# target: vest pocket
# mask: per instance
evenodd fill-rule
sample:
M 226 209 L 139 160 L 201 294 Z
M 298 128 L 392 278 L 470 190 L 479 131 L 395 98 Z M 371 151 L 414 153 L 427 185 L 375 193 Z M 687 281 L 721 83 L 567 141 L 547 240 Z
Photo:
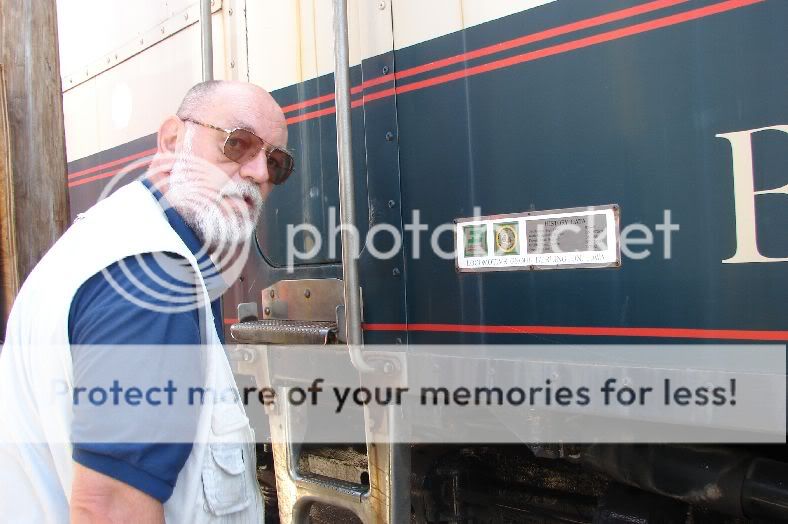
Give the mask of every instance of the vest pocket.
M 221 516 L 240 511 L 249 506 L 251 499 L 245 479 L 245 465 L 242 445 L 236 444 L 209 444 L 209 456 L 203 465 L 202 478 L 205 498 L 210 512 L 217 516 Z

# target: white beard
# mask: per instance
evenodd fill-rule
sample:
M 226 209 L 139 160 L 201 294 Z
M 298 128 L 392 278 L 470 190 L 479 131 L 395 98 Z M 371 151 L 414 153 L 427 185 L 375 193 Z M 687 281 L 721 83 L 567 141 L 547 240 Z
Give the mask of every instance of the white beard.
M 169 179 L 169 186 L 166 197 L 169 202 L 179 213 L 209 250 L 214 253 L 220 253 L 232 250 L 249 241 L 253 235 L 263 201 L 258 187 L 248 180 L 229 180 L 221 189 L 218 194 L 206 194 L 200 191 L 203 184 L 201 174 L 219 169 L 209 163 L 192 155 L 192 136 L 191 129 L 187 128 L 182 149 L 174 162 Z M 251 200 L 254 204 L 251 210 L 237 208 L 230 197 Z M 219 173 L 213 173 L 214 177 Z

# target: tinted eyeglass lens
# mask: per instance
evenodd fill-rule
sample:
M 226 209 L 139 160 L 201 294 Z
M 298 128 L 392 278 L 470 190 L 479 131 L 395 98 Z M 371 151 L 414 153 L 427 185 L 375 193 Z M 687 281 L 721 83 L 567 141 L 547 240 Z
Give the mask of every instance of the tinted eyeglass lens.
M 292 172 L 294 163 L 292 157 L 282 150 L 275 149 L 268 154 L 268 168 L 274 184 L 280 184 L 284 183 Z
M 224 153 L 229 159 L 242 164 L 248 161 L 255 156 L 262 146 L 260 139 L 253 134 L 243 129 L 237 129 L 230 133 L 224 145 Z
M 294 161 L 291 155 L 279 149 L 274 149 L 269 152 L 265 150 L 265 143 L 258 137 L 249 131 L 238 129 L 231 132 L 225 142 L 223 152 L 226 157 L 241 164 L 248 162 L 262 150 L 266 152 L 268 170 L 273 184 L 283 184 L 292 172 L 294 167 Z

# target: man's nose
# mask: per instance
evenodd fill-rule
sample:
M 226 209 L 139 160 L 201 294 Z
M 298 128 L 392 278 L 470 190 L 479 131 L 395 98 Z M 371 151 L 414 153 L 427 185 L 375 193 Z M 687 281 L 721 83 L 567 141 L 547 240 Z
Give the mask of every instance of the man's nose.
M 241 165 L 240 175 L 250 180 L 259 185 L 270 182 L 270 177 L 267 166 L 267 156 L 262 148 L 259 153 L 253 158 L 247 162 Z

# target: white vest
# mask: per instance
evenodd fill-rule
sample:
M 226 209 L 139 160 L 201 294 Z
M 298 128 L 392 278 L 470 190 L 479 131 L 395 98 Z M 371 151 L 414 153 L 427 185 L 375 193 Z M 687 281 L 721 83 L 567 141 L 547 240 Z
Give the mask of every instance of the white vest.
M 71 400 L 53 405 L 51 393 L 42 385 L 60 383 L 73 387 L 73 371 L 68 333 L 68 317 L 73 295 L 86 280 L 106 267 L 128 256 L 151 252 L 174 252 L 187 259 L 195 269 L 204 298 L 204 315 L 208 337 L 206 385 L 220 391 L 237 387 L 214 325 L 207 291 L 194 256 L 169 224 L 161 207 L 147 188 L 139 181 L 122 188 L 81 215 L 31 272 L 21 289 L 11 312 L 0 360 L 0 516 L 6 522 L 68 522 L 73 470 L 69 440 L 72 416 Z M 256 480 L 256 461 L 253 434 L 241 404 L 205 402 L 200 409 L 195 444 L 177 479 L 173 494 L 164 505 L 166 522 L 263 522 L 262 502 Z

